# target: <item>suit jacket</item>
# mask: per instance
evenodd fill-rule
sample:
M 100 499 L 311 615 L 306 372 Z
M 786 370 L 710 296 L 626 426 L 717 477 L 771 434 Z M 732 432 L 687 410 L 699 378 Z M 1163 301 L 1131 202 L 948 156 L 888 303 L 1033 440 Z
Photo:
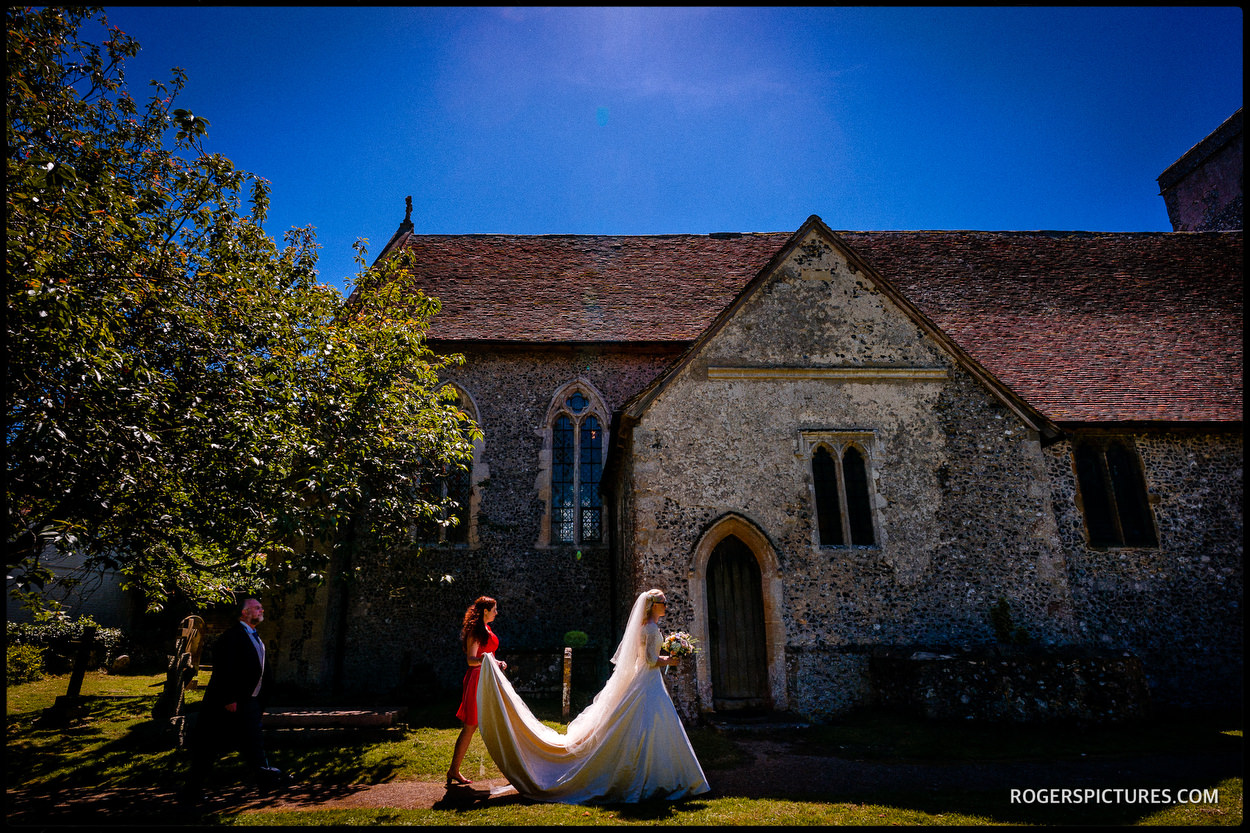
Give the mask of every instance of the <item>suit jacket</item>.
M 203 699 L 203 707 L 217 707 L 244 701 L 251 696 L 262 676 L 262 667 L 254 642 L 242 622 L 236 622 L 219 636 L 212 648 L 212 672 Z M 262 700 L 265 693 L 262 686 Z

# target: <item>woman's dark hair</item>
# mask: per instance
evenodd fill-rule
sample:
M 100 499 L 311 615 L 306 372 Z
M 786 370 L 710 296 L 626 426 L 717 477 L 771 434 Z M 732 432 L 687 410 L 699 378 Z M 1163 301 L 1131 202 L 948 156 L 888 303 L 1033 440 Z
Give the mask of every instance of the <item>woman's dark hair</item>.
M 462 645 L 472 635 L 477 642 L 483 644 L 487 641 L 488 637 L 484 615 L 485 611 L 496 607 L 497 603 L 494 598 L 484 595 L 477 598 L 466 610 L 460 634 Z

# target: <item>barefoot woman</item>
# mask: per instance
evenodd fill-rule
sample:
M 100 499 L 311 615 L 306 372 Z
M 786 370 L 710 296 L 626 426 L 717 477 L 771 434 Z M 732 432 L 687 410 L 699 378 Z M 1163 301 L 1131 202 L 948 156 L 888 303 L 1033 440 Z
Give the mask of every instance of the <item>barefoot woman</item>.
M 451 765 L 447 773 L 447 786 L 472 784 L 460 772 L 460 767 L 478 723 L 477 710 L 477 688 L 481 667 L 481 654 L 493 653 L 498 649 L 499 641 L 488 626 L 498 613 L 496 600 L 487 596 L 480 596 L 467 609 L 464 617 L 460 637 L 469 667 L 463 681 L 462 699 L 457 715 L 463 725 L 456 742 Z M 506 663 L 499 662 L 501 669 L 506 669 Z

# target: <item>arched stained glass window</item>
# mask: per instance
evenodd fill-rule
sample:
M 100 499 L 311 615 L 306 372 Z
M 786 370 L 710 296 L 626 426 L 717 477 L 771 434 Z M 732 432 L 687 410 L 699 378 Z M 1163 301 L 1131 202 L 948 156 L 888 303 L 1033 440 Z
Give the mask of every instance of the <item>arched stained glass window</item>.
M 602 430 L 598 421 L 594 416 L 589 416 L 582 422 L 579 448 L 580 454 L 580 503 L 581 519 L 580 540 L 588 542 L 598 542 L 602 536 L 602 502 L 599 491 L 602 469 Z
M 448 497 L 453 503 L 447 507 L 441 518 L 424 527 L 417 535 L 428 543 L 449 544 L 469 544 L 471 539 L 473 495 L 472 462 L 467 462 L 463 465 L 444 464 L 441 475 L 426 483 L 422 488 L 424 498 L 436 502 Z M 457 392 L 458 405 L 463 412 L 459 427 L 467 439 L 476 418 L 476 408 L 466 393 L 454 385 L 448 385 Z
M 846 488 L 847 508 L 850 530 L 850 540 L 853 545 L 870 546 L 875 543 L 869 496 L 866 463 L 862 454 L 856 447 L 852 446 L 846 449 L 843 456 L 843 474 Z
M 604 510 L 600 490 L 604 453 L 606 444 L 601 402 L 593 395 L 575 387 L 570 394 L 556 394 L 551 425 L 551 478 L 549 532 L 549 543 L 577 545 L 599 543 L 604 539 Z
M 455 501 L 456 505 L 450 514 L 456 520 L 455 524 L 447 527 L 445 534 L 445 540 L 452 543 L 466 543 L 468 539 L 470 520 L 470 505 L 471 495 L 470 472 L 463 468 L 456 467 L 451 469 L 446 479 L 447 496 Z
M 553 430 L 552 475 L 552 516 L 551 523 L 553 540 L 562 543 L 575 543 L 575 530 L 576 508 L 574 502 L 576 447 L 575 449 L 573 424 L 569 417 L 562 415 L 556 420 Z

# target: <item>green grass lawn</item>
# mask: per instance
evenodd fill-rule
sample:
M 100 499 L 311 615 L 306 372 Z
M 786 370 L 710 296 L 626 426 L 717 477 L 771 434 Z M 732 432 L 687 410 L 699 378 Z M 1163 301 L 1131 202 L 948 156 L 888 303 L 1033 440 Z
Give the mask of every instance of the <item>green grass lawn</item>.
M 235 826 L 288 825 L 438 824 L 442 825 L 651 824 L 756 825 L 760 824 L 951 825 L 1043 824 L 1222 825 L 1242 823 L 1241 777 L 1231 777 L 1213 784 L 1193 785 L 1219 789 L 1219 803 L 1142 807 L 1005 806 L 1001 792 L 968 788 L 936 794 L 869 794 L 800 800 L 724 797 L 612 807 L 589 807 L 512 802 L 457 809 L 411 810 L 387 809 L 278 812 L 225 811 L 193 821 Z M 82 687 L 86 713 L 64 729 L 42 725 L 38 718 L 68 686 L 67 675 L 7 688 L 6 821 L 27 802 L 18 823 L 32 824 L 28 808 L 82 792 L 123 796 L 103 814 L 76 823 L 189 823 L 168 797 L 181 786 L 188 764 L 186 751 L 173 749 L 171 736 L 151 720 L 151 709 L 163 685 L 163 676 L 115 676 L 89 672 Z M 1213 754 L 1242 749 L 1240 719 L 1154 721 L 1150 725 L 1085 729 L 934 724 L 866 711 L 827 726 L 813 727 L 784 738 L 798 754 L 831 755 L 861 761 L 942 763 L 1052 760 L 1143 755 L 1170 752 Z M 406 727 L 376 732 L 267 732 L 270 761 L 307 785 L 367 785 L 406 780 L 442 781 L 459 727 L 450 702 L 409 711 Z M 691 741 L 712 782 L 716 772 L 746 765 L 750 758 L 733 738 L 700 728 L 690 732 Z M 476 735 L 462 770 L 471 777 L 501 777 Z M 245 777 L 237 754 L 220 761 L 210 784 L 224 789 Z M 562 729 L 557 704 L 536 703 L 535 713 L 553 728 Z M 201 695 L 192 691 L 187 702 L 194 707 Z M 127 797 L 150 795 L 148 802 Z

